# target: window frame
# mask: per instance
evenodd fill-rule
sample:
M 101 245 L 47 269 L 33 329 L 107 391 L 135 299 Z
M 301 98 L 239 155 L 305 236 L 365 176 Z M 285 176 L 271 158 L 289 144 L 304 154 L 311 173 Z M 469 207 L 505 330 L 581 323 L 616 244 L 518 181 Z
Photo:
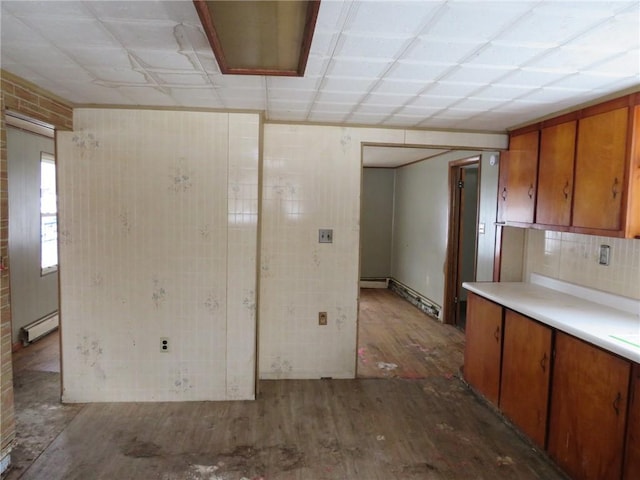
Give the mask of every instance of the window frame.
M 59 262 L 58 253 L 58 230 L 57 219 L 58 215 L 57 208 L 57 195 L 56 164 L 55 155 L 47 152 L 41 152 L 40 161 L 40 250 L 40 273 L 42 277 L 58 271 Z M 42 172 L 44 163 L 52 164 L 54 167 L 54 191 L 55 201 L 53 204 L 56 211 L 43 211 L 43 179 Z M 47 242 L 51 241 L 55 241 L 55 257 L 56 263 L 48 266 L 43 266 L 44 254 L 44 248 L 45 242 L 43 234 L 43 221 L 51 217 L 55 218 L 55 238 L 46 240 Z

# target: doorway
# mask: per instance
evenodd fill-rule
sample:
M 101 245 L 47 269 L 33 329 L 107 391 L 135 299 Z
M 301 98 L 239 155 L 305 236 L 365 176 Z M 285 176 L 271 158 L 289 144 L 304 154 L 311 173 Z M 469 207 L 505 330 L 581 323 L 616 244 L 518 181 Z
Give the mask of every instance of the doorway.
M 464 331 L 466 324 L 466 305 L 467 291 L 461 286 L 465 282 L 476 281 L 476 268 L 478 237 L 479 193 L 480 177 L 480 157 L 474 157 L 450 163 L 449 169 L 450 197 L 450 208 L 449 231 L 447 255 L 447 274 L 444 313 L 445 323 L 452 324 Z

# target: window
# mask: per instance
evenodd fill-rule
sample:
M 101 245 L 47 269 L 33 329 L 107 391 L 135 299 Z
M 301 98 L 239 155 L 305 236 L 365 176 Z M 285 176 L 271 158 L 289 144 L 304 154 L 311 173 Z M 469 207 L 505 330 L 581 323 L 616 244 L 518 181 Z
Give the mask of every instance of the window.
M 41 157 L 40 203 L 41 229 L 41 274 L 44 275 L 57 270 L 58 262 L 57 237 L 57 208 L 56 185 L 56 173 L 55 158 L 53 155 L 42 152 Z

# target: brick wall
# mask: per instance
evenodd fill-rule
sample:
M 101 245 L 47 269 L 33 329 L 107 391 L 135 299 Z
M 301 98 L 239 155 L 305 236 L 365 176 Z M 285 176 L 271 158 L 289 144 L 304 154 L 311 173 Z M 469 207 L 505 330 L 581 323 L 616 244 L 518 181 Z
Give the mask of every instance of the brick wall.
M 53 125 L 60 130 L 72 130 L 72 108 L 69 103 L 16 76 L 0 70 L 1 83 L 0 98 L 0 256 L 5 259 L 8 254 L 8 196 L 5 110 L 10 110 Z M 0 460 L 4 457 L 11 445 L 15 436 L 15 428 L 11 350 L 11 309 L 10 300 L 9 271 L 5 270 L 0 273 L 0 369 L 1 373 L 0 390 Z

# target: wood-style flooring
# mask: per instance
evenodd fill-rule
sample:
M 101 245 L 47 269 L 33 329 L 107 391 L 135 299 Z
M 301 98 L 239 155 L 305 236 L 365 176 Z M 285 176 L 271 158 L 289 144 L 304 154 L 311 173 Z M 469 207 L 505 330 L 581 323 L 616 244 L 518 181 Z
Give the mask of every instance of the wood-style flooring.
M 461 363 L 461 333 L 430 318 L 422 318 L 437 332 L 427 336 L 435 342 L 422 347 L 439 352 L 431 356 L 417 348 L 421 357 L 430 359 L 422 379 L 384 378 L 379 379 L 262 381 L 260 398 L 252 402 L 108 403 L 66 406 L 59 404 L 59 373 L 26 381 L 30 371 L 24 364 L 43 365 L 27 352 L 38 344 L 20 351 L 15 357 L 16 396 L 19 442 L 11 457 L 23 458 L 17 469 L 10 471 L 8 479 L 85 480 L 114 479 L 205 480 L 229 480 L 446 479 L 490 479 L 553 480 L 565 478 L 546 457 L 518 436 L 502 419 L 474 396 L 454 373 Z M 41 414 L 47 409 L 65 412 L 65 420 L 47 428 L 47 417 Z M 384 291 L 370 296 L 382 305 L 388 293 Z M 43 447 L 38 453 L 28 443 L 30 435 Z M 30 421 L 30 405 L 35 405 L 40 413 Z M 47 394 L 40 400 L 40 391 L 49 392 L 57 389 L 58 395 Z M 380 357 L 380 361 L 393 359 L 402 364 L 401 357 Z M 375 352 L 385 352 L 387 347 L 378 344 Z M 456 358 L 447 358 L 448 346 Z M 419 372 L 413 365 L 406 372 Z M 366 291 L 361 305 L 368 302 Z M 26 452 L 34 458 L 20 457 Z M 37 428 L 29 423 L 43 423 Z
M 429 316 L 390 290 L 386 289 L 360 289 L 357 374 L 361 378 L 380 378 L 397 377 L 409 379 L 424 379 L 435 375 L 450 377 L 458 372 L 463 363 L 464 349 L 464 333 L 452 326 L 443 324 L 436 319 Z

